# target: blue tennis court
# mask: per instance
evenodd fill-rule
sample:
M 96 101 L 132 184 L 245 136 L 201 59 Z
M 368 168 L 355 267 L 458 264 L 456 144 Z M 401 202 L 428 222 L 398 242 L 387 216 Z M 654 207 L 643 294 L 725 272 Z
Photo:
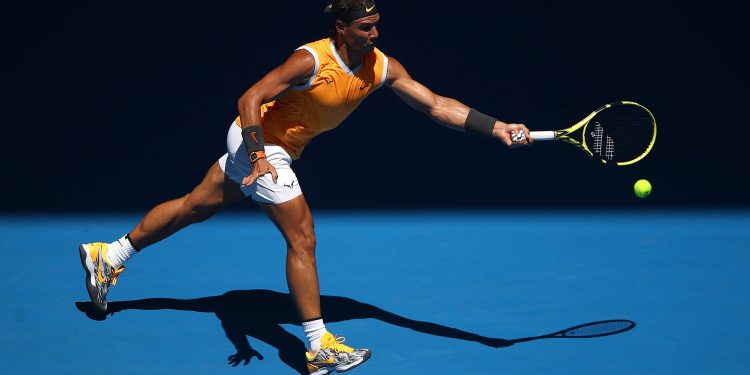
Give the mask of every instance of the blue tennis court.
M 749 211 L 689 210 L 539 211 L 315 211 L 323 310 L 329 331 L 346 337 L 347 343 L 373 349 L 372 359 L 351 374 L 724 374 L 749 373 L 750 309 Z M 257 211 L 227 212 L 185 230 L 135 256 L 108 297 L 114 314 L 101 321 L 87 317 L 86 296 L 77 250 L 79 242 L 110 241 L 127 232 L 141 215 L 5 215 L 0 217 L 0 241 L 5 259 L 0 264 L 2 325 L 0 329 L 0 359 L 4 374 L 90 374 L 113 371 L 128 374 L 303 374 L 304 337 L 287 294 L 284 271 L 284 242 L 273 225 Z M 587 339 L 541 339 L 498 348 L 504 341 L 546 334 L 579 324 L 610 319 L 628 319 L 638 323 L 634 329 L 617 335 Z

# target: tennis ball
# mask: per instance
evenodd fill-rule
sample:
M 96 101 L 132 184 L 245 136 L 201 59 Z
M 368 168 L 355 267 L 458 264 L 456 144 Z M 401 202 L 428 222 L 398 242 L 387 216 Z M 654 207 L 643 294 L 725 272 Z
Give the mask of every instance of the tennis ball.
M 635 195 L 639 197 L 640 198 L 645 198 L 649 195 L 650 195 L 652 188 L 651 184 L 648 180 L 644 179 L 637 180 L 633 187 Z

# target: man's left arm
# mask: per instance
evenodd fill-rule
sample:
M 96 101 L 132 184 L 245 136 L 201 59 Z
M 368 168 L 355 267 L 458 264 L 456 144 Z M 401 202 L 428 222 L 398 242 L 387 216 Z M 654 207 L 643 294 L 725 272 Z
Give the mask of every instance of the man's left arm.
M 388 73 L 386 83 L 403 101 L 418 111 L 427 115 L 435 121 L 447 127 L 460 131 L 471 131 L 491 136 L 500 140 L 509 147 L 513 147 L 534 141 L 529 137 L 529 130 L 522 124 L 509 124 L 481 113 L 452 98 L 437 95 L 425 86 L 413 79 L 402 65 L 396 59 L 389 57 Z M 526 134 L 526 140 L 520 143 L 513 143 L 511 135 L 520 131 Z

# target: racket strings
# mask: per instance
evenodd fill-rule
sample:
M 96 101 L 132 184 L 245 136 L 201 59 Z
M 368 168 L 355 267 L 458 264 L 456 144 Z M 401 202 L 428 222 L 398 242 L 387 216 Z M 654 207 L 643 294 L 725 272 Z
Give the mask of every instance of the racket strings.
M 655 121 L 648 111 L 638 105 L 616 105 L 603 110 L 590 120 L 586 127 L 584 134 L 587 146 L 593 155 L 609 162 L 625 162 L 637 159 L 649 151 L 655 130 Z

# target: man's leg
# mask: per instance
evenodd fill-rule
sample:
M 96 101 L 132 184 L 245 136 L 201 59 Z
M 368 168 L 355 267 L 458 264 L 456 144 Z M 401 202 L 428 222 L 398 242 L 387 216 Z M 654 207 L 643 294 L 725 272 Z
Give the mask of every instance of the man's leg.
M 190 193 L 180 198 L 165 202 L 153 208 L 146 215 L 129 234 L 130 241 L 135 248 L 140 250 L 170 236 L 179 230 L 191 224 L 203 221 L 211 217 L 223 208 L 231 205 L 245 198 L 238 184 L 227 177 L 217 161 L 209 170 L 201 183 Z
M 316 243 L 313 218 L 304 196 L 301 195 L 291 200 L 280 204 L 259 204 L 263 210 L 281 232 L 287 243 L 286 271 L 288 287 L 302 321 L 306 321 L 321 317 L 319 284 L 318 280 L 315 255 L 315 249 Z
M 325 374 L 335 371 L 343 372 L 360 365 L 370 358 L 371 352 L 367 349 L 354 349 L 342 344 L 343 339 L 338 339 L 326 330 L 321 316 L 319 287 L 315 255 L 316 244 L 313 218 L 305 199 L 301 195 L 286 202 L 278 204 L 260 204 L 265 213 L 274 223 L 281 232 L 287 243 L 286 273 L 289 290 L 297 309 L 310 344 L 310 351 L 306 354 L 308 370 L 312 375 Z
M 102 312 L 106 311 L 106 296 L 111 285 L 115 285 L 119 275 L 125 268 L 121 265 L 130 258 L 136 251 L 168 237 L 177 231 L 191 224 L 205 220 L 223 208 L 245 198 L 238 184 L 227 178 L 217 162 L 209 170 L 201 183 L 190 193 L 180 198 L 163 203 L 151 209 L 131 233 L 112 243 L 92 243 L 80 245 L 79 250 L 80 259 L 86 273 L 85 277 L 87 290 L 94 306 Z

